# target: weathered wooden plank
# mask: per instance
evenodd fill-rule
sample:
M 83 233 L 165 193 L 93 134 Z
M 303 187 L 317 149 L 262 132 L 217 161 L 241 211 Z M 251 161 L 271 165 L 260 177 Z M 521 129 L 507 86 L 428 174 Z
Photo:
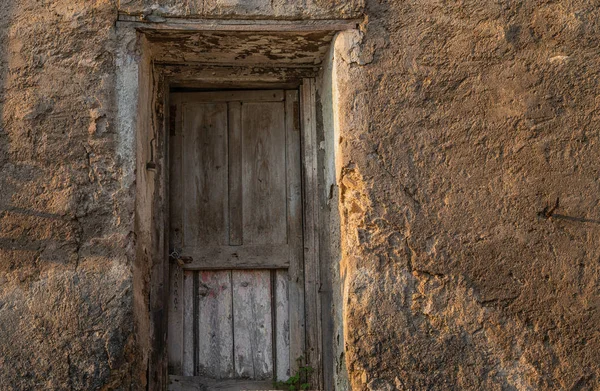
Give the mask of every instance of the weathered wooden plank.
M 205 270 L 250 269 L 280 269 L 289 267 L 289 260 L 290 248 L 286 245 L 244 245 L 242 246 L 218 246 L 196 247 L 184 247 L 183 254 L 188 263 L 183 266 L 187 270 Z
M 184 245 L 228 244 L 227 216 L 228 202 L 227 178 L 228 174 L 227 149 L 227 104 L 200 104 L 184 103 L 183 119 L 184 123 L 183 156 L 183 192 L 184 218 L 183 222 L 184 232 Z
M 243 33 L 233 35 L 216 32 L 202 34 L 202 39 L 194 39 L 190 36 L 185 37 L 181 34 L 171 33 L 150 33 L 146 35 L 148 41 L 153 46 L 153 58 L 158 61 L 181 62 L 193 61 L 208 64 L 226 64 L 237 66 L 244 64 L 248 66 L 264 66 L 311 67 L 322 63 L 328 52 L 328 43 L 336 33 L 323 31 L 319 33 L 311 34 Z M 177 47 L 161 44 L 170 37 L 178 42 Z
M 273 375 L 272 324 L 271 280 L 269 271 L 233 271 L 233 302 L 234 324 L 234 356 L 236 376 L 256 380 L 271 379 Z
M 170 268 L 169 284 L 168 323 L 168 340 L 169 374 L 178 375 L 182 375 L 183 353 L 183 312 L 184 298 L 183 271 L 178 265 L 172 264 Z
M 194 321 L 194 298 L 195 300 L 194 286 L 195 272 L 185 270 L 183 280 L 183 351 L 182 374 L 185 376 L 193 376 L 195 373 L 195 363 L 194 352 L 195 348 L 194 333 L 195 322 Z
M 242 111 L 243 125 L 243 141 L 242 145 L 243 167 L 243 221 L 244 243 L 251 244 L 287 244 L 286 180 L 286 161 L 285 140 L 285 119 L 284 104 L 276 102 L 268 103 L 252 103 L 243 103 Z
M 290 248 L 290 258 L 288 296 L 291 310 L 289 314 L 290 340 L 290 366 L 293 373 L 297 371 L 296 359 L 304 355 L 306 347 L 305 334 L 304 268 L 302 208 L 302 189 L 301 172 L 302 168 L 300 138 L 301 133 L 298 91 L 290 90 L 286 92 L 286 138 L 287 160 L 286 166 L 287 186 L 288 241 Z
M 250 19 L 246 20 L 242 19 L 207 19 L 162 17 L 160 22 L 143 19 L 143 15 L 133 15 L 126 13 L 120 13 L 118 17 L 118 23 L 125 26 L 151 30 L 194 31 L 244 31 L 257 32 L 261 31 L 272 32 L 286 32 L 284 33 L 297 32 L 341 31 L 351 29 L 355 29 L 363 21 L 360 19 L 329 19 L 307 20 L 262 20 Z
M 289 276 L 286 270 L 275 271 L 274 291 L 275 304 L 274 302 L 275 320 L 274 325 L 275 345 L 275 359 L 276 379 L 284 381 L 290 377 L 290 333 L 289 314 L 290 310 L 289 306 L 288 285 Z
M 229 153 L 229 244 L 233 246 L 238 246 L 243 244 L 243 201 L 242 178 L 242 102 L 228 102 L 229 116 L 229 141 L 228 145 Z
M 306 327 L 306 362 L 315 369 L 311 376 L 311 384 L 322 389 L 321 356 L 321 317 L 319 291 L 320 273 L 318 236 L 316 232 L 319 219 L 318 214 L 318 187 L 317 154 L 318 143 L 316 133 L 316 89 L 313 79 L 306 79 L 301 88 L 302 120 L 302 137 L 304 181 L 304 252 Z
M 169 207 L 170 243 L 171 249 L 176 248 L 181 248 L 183 245 L 183 239 L 182 214 L 183 210 L 182 167 L 182 140 L 183 136 L 182 121 L 182 109 L 179 101 L 175 100 L 171 104 L 170 113 L 171 117 L 169 147 Z
M 169 376 L 169 391 L 246 391 L 244 390 L 253 391 L 258 390 L 267 391 L 272 389 L 273 387 L 272 381 L 233 380 L 218 380 L 201 377 L 193 377 Z
M 239 90 L 237 91 L 222 91 L 200 92 L 181 92 L 173 94 L 180 100 L 191 103 L 200 103 L 237 102 L 282 102 L 284 99 L 284 90 Z
M 234 89 L 251 89 L 278 88 L 291 89 L 300 87 L 298 80 L 307 77 L 314 77 L 318 73 L 315 67 L 307 68 L 284 68 L 255 66 L 251 67 L 233 66 L 224 66 L 195 63 L 177 64 L 167 62 L 155 61 L 155 67 L 168 76 L 172 87 L 217 89 L 221 88 Z
M 182 244 L 181 193 L 181 142 L 182 136 L 181 111 L 177 101 L 171 101 L 170 118 L 169 166 L 170 170 L 169 181 L 169 192 L 170 226 L 169 231 L 171 248 L 180 248 Z M 169 291 L 168 314 L 168 340 L 169 374 L 182 375 L 183 347 L 183 270 L 177 265 L 171 264 L 169 268 Z
M 199 272 L 197 293 L 198 303 L 198 375 L 224 379 L 232 377 L 234 373 L 233 366 L 233 327 L 231 271 L 219 271 L 215 272 L 204 271 Z
M 169 265 L 168 260 L 168 205 L 169 190 L 167 186 L 168 172 L 168 133 L 162 130 L 168 128 L 164 114 L 169 106 L 168 97 L 168 89 L 160 76 L 153 77 L 153 69 L 149 61 L 140 61 L 139 66 L 139 100 L 137 122 L 134 117 L 127 120 L 133 120 L 137 147 L 135 180 L 136 192 L 136 247 L 133 271 L 136 281 L 144 282 L 144 289 L 134 289 L 135 311 L 145 320 L 139 333 L 153 337 L 147 343 L 145 351 L 146 362 L 148 369 L 147 383 L 148 390 L 156 390 L 166 383 L 168 366 L 166 361 L 168 357 L 165 344 L 168 330 L 168 289 Z M 130 94 L 121 94 L 121 102 L 128 105 L 132 98 Z M 125 68 L 135 70 L 138 66 L 132 63 Z M 130 164 L 126 163 L 122 168 L 128 172 Z M 150 145 L 155 153 L 152 157 Z

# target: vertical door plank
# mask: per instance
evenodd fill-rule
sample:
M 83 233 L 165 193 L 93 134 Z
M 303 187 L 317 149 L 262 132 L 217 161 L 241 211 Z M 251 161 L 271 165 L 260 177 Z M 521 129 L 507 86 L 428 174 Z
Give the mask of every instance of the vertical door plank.
M 277 270 L 275 273 L 275 285 L 274 289 L 275 293 L 275 328 L 274 332 L 275 336 L 275 357 L 276 379 L 284 381 L 290 377 L 290 336 L 289 311 L 288 284 L 289 276 L 287 270 Z
M 287 189 L 288 241 L 290 248 L 289 287 L 289 305 L 291 309 L 289 314 L 290 328 L 290 363 L 292 374 L 298 370 L 296 360 L 305 354 L 306 347 L 305 334 L 304 267 L 302 215 L 301 157 L 300 136 L 301 132 L 300 125 L 299 99 L 297 90 L 288 90 L 286 94 L 286 147 Z
M 232 271 L 233 289 L 234 339 L 234 351 L 235 371 L 237 377 L 259 380 L 273 378 L 272 324 L 271 283 L 270 271 Z
M 195 272 L 189 271 L 185 271 L 183 279 L 183 360 L 182 371 L 184 376 L 194 376 L 195 369 L 194 350 L 195 350 L 194 331 L 195 324 L 194 319 L 194 296 L 195 298 L 194 286 Z
M 243 103 L 242 109 L 243 131 L 242 153 L 243 161 L 243 234 L 245 244 L 287 244 L 286 211 L 286 178 L 285 171 L 286 163 L 285 136 L 284 102 Z
M 179 102 L 174 99 L 170 108 L 171 121 L 170 126 L 169 159 L 169 181 L 170 191 L 169 195 L 170 223 L 170 248 L 181 248 L 182 244 L 181 229 L 181 212 L 182 208 L 181 199 L 181 141 L 182 135 L 181 112 Z M 169 374 L 182 375 L 183 345 L 183 271 L 178 265 L 173 264 L 169 266 L 169 292 L 168 315 L 168 342 Z
M 199 273 L 198 290 L 198 375 L 224 379 L 233 377 L 233 331 L 231 271 L 204 271 Z
M 305 280 L 306 342 L 306 355 L 307 363 L 315 369 L 311 377 L 311 384 L 318 389 L 322 389 L 321 358 L 321 316 L 319 292 L 320 271 L 319 258 L 319 245 L 316 230 L 319 219 L 318 214 L 318 189 L 317 150 L 318 144 L 316 132 L 316 90 L 313 79 L 305 79 L 301 88 L 303 165 L 305 182 L 304 193 L 304 244 Z
M 229 139 L 228 143 L 229 157 L 229 244 L 233 246 L 238 246 L 243 244 L 243 214 L 242 169 L 242 102 L 231 102 L 228 104 L 229 114 Z
M 228 119 L 226 103 L 217 104 L 201 103 L 191 104 L 183 104 L 184 137 L 183 144 L 183 188 L 185 215 L 184 224 L 184 241 L 186 246 L 195 246 L 207 244 L 214 244 L 227 245 L 229 242 L 227 225 L 228 195 L 227 124 Z
M 170 165 L 169 166 L 169 182 L 170 190 L 169 197 L 170 209 L 169 213 L 170 235 L 170 240 L 171 248 L 182 248 L 183 244 L 182 217 L 183 208 L 182 185 L 182 140 L 183 136 L 182 121 L 182 107 L 178 100 L 174 99 L 173 104 L 170 109 L 170 114 L 173 118 L 170 129 L 169 152 Z
M 183 351 L 183 307 L 184 303 L 183 270 L 177 265 L 172 264 L 170 267 L 170 276 L 168 312 L 168 346 L 169 368 L 169 374 L 178 375 L 182 375 Z

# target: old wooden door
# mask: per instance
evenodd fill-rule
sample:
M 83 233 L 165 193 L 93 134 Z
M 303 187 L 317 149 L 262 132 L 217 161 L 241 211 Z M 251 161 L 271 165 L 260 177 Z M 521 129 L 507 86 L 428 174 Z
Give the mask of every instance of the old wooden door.
M 171 113 L 174 119 L 170 132 L 170 245 L 177 253 L 171 261 L 170 272 L 168 351 L 171 390 L 186 389 L 211 390 L 272 389 L 274 378 L 285 380 L 304 349 L 304 310 L 300 133 L 297 90 L 263 90 L 259 91 L 230 91 L 172 94 Z

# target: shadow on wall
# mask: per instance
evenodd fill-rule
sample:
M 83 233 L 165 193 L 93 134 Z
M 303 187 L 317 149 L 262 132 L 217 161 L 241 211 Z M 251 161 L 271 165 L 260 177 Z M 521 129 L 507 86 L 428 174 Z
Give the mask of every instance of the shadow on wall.
M 47 142 L 53 136 L 45 132 L 47 123 L 46 117 L 52 113 L 53 100 L 41 98 L 38 84 L 40 77 L 36 75 L 43 67 L 44 55 L 35 55 L 27 40 L 27 34 L 13 17 L 14 2 L 8 2 L 3 7 L 0 31 L 1 36 L 0 61 L 1 66 L 0 135 L 0 182 L 2 190 L 0 194 L 0 247 L 3 261 L 0 272 L 9 273 L 20 270 L 22 282 L 33 276 L 25 270 L 38 266 L 41 261 L 66 263 L 76 247 L 75 240 L 71 246 L 65 246 L 65 239 L 72 237 L 76 229 L 64 225 L 72 218 L 56 203 L 59 199 L 49 183 L 54 175 L 53 170 L 65 155 L 61 147 L 50 155 Z M 55 178 L 61 182 L 67 178 Z
M 0 336 L 0 383 L 3 389 L 99 389 L 108 385 L 125 384 L 129 371 L 124 352 L 131 336 L 131 278 L 127 255 L 130 231 L 126 201 L 129 189 L 120 189 L 120 164 L 114 153 L 115 135 L 109 120 L 112 109 L 114 62 L 111 46 L 115 11 L 108 1 L 92 5 L 81 0 L 57 0 L 45 5 L 33 0 L 3 2 L 0 11 Z

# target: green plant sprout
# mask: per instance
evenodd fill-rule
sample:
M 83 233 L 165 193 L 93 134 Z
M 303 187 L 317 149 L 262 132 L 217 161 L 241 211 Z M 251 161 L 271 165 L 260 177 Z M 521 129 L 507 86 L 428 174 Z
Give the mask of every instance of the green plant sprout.
M 295 391 L 306 390 L 310 389 L 311 385 L 308 381 L 310 374 L 315 370 L 310 366 L 303 364 L 304 359 L 302 356 L 295 360 L 298 364 L 298 370 L 295 374 L 284 381 L 278 380 L 273 383 L 275 388 L 279 390 Z

